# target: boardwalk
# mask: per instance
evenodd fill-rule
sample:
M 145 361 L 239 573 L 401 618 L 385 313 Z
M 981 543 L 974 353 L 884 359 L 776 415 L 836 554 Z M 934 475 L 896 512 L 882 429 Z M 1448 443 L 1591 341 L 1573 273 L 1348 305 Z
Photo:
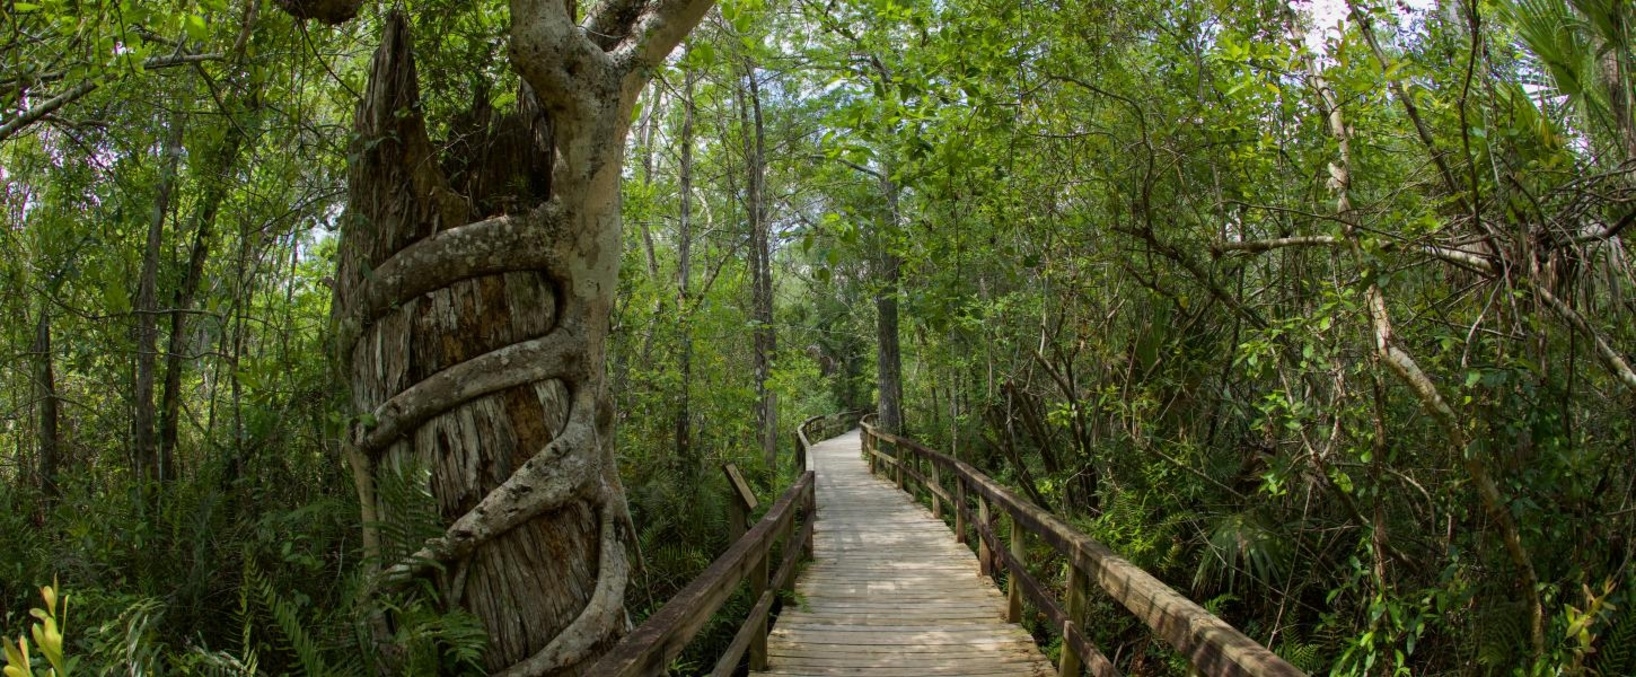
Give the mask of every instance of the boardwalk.
M 817 516 L 813 561 L 796 582 L 798 604 L 785 608 L 769 638 L 769 670 L 752 674 L 779 676 L 915 677 L 921 675 L 1042 677 L 1056 674 L 1030 636 L 1017 625 L 1004 622 L 1005 598 L 986 577 L 979 576 L 976 559 L 969 549 L 955 542 L 948 528 L 888 481 L 871 476 L 860 454 L 860 434 L 856 431 L 812 446 L 810 451 L 817 478 Z

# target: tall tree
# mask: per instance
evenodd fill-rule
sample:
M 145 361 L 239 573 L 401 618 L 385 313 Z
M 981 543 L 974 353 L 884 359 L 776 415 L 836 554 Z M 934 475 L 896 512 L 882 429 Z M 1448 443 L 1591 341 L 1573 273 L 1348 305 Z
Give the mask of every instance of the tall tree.
M 59 396 L 57 391 L 52 350 L 50 312 L 49 302 L 42 302 L 37 320 L 33 348 L 35 355 L 34 384 L 34 396 L 38 403 L 36 429 L 38 470 L 42 490 L 46 497 L 54 498 L 60 494 L 58 475 L 61 455 L 59 432 Z
M 501 674 L 545 674 L 569 670 L 598 655 L 623 628 L 629 519 L 613 456 L 613 413 L 604 378 L 607 337 L 620 253 L 619 183 L 632 107 L 652 72 L 711 6 L 709 0 L 612 0 L 599 4 L 576 26 L 570 4 L 555 0 L 512 0 L 509 61 L 524 83 L 517 113 L 492 122 L 485 142 L 460 151 L 468 157 L 439 157 L 423 116 L 408 17 L 390 12 L 355 119 L 357 156 L 349 175 L 349 215 L 343 227 L 335 302 L 338 344 L 359 418 L 347 449 L 364 510 L 366 548 L 381 555 L 405 555 L 384 563 L 387 586 L 440 568 L 450 573 L 437 577 L 445 598 L 477 615 L 491 636 L 486 667 Z M 422 547 L 383 541 L 377 488 L 384 475 L 414 466 L 425 467 L 447 529 Z M 484 156 L 479 179 L 454 187 L 441 167 Z
M 155 383 L 158 352 L 158 270 L 162 254 L 164 226 L 171 212 L 171 202 L 183 148 L 183 114 L 177 113 L 171 121 L 161 157 L 156 192 L 146 235 L 135 307 L 135 322 L 133 331 L 136 347 L 133 430 L 134 464 L 138 474 L 150 480 L 166 480 L 171 473 L 169 465 L 160 454 L 156 434 Z
M 735 91 L 743 136 L 746 173 L 745 208 L 750 227 L 752 291 L 752 310 L 755 382 L 757 397 L 757 433 L 766 467 L 775 467 L 777 444 L 777 396 L 768 387 L 776 346 L 776 330 L 773 324 L 773 286 L 771 272 L 772 250 L 765 184 L 767 169 L 763 112 L 756 65 L 748 56 L 744 58 L 743 86 Z
M 676 252 L 677 259 L 675 312 L 682 329 L 680 333 L 678 399 L 674 425 L 675 450 L 678 458 L 691 466 L 696 462 L 693 452 L 691 394 L 693 347 L 692 326 L 687 320 L 691 312 L 690 286 L 692 275 L 693 220 L 692 215 L 695 136 L 694 132 L 696 105 L 694 94 L 697 76 L 695 68 L 687 68 L 683 76 L 683 87 L 681 101 L 683 119 L 677 143 L 679 148 L 678 180 L 679 184 L 679 211 Z

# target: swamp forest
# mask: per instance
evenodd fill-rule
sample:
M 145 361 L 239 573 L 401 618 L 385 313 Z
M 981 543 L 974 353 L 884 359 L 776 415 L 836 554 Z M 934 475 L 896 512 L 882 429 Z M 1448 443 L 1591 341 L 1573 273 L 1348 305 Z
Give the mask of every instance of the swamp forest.
M 828 510 L 779 498 L 812 483 L 804 421 L 871 411 L 869 430 L 914 440 L 953 459 L 915 467 L 894 443 L 879 462 L 945 482 L 919 494 L 960 536 L 980 506 L 980 557 L 1021 564 L 1072 609 L 1074 630 L 1127 675 L 1184 675 L 1193 669 L 1162 632 L 1097 590 L 1078 600 L 1082 563 L 992 523 L 987 498 L 948 494 L 950 468 L 969 468 L 1111 551 L 1304 673 L 1344 675 L 1636 675 L 1636 16 L 1631 0 L 392 0 L 0 0 L 0 625 L 7 675 L 582 675 L 738 546 L 747 518 Z M 822 607 L 819 599 L 742 585 L 649 672 L 708 675 L 752 614 Z M 1057 613 L 1031 601 L 1011 618 L 1054 666 L 1068 647 Z

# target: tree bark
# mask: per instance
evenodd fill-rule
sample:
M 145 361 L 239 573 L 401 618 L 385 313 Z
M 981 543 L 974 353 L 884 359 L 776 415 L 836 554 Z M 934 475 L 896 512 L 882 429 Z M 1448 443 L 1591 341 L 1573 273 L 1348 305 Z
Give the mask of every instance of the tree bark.
M 1539 579 L 1531 557 L 1523 543 L 1519 527 L 1479 448 L 1470 438 L 1454 410 L 1441 395 L 1436 384 L 1398 341 L 1379 282 L 1366 274 L 1365 307 L 1370 320 L 1376 352 L 1381 360 L 1415 395 L 1423 410 L 1438 423 L 1473 481 L 1483 509 L 1499 528 L 1501 539 L 1518 573 L 1518 588 L 1528 608 L 1532 656 L 1539 661 L 1545 649 L 1543 606 L 1539 591 Z M 1327 83 L 1315 64 L 1309 63 L 1314 84 L 1327 115 L 1331 133 L 1339 145 L 1336 161 L 1330 165 L 1331 185 L 1337 196 L 1337 212 L 1343 223 L 1343 235 L 1360 270 L 1369 264 L 1358 234 L 1358 219 L 1350 198 L 1352 181 L 1351 134 L 1346 124 L 1339 99 Z
M 162 252 L 163 228 L 170 211 L 170 204 L 182 148 L 183 119 L 179 113 L 173 121 L 163 151 L 152 215 L 147 232 L 135 306 L 135 326 L 133 331 L 136 352 L 133 429 L 134 469 L 140 477 L 150 481 L 163 481 L 169 479 L 170 470 L 159 456 L 155 434 L 155 375 L 157 360 L 157 280 L 159 261 Z
M 520 114 L 498 121 L 487 150 L 513 150 L 510 161 L 482 163 L 491 180 L 463 184 L 513 187 L 505 199 L 476 199 L 450 185 L 422 117 L 407 18 L 392 11 L 355 119 L 357 139 L 349 175 L 349 212 L 343 226 L 334 306 L 337 346 L 357 417 L 346 448 L 363 509 L 365 548 L 381 568 L 375 586 L 396 586 L 416 577 L 433 578 L 447 603 L 467 609 L 484 624 L 490 639 L 484 663 L 490 672 L 508 675 L 574 674 L 608 647 L 626 626 L 622 597 L 629 576 L 624 544 L 633 536 L 613 454 L 613 412 L 603 373 L 620 249 L 619 191 L 624 144 L 634 103 L 650 73 L 699 20 L 710 3 L 703 0 L 662 1 L 606 0 L 578 27 L 561 0 L 512 0 L 510 61 L 526 83 Z M 403 520 L 375 491 L 383 475 L 415 467 L 426 468 L 445 532 L 423 543 L 392 542 L 379 520 Z
M 690 392 L 693 344 L 691 323 L 685 320 L 689 317 L 690 299 L 692 224 L 692 185 L 695 103 L 693 95 L 696 78 L 694 70 L 688 69 L 684 76 L 682 100 L 683 120 L 679 140 L 679 172 L 680 204 L 677 247 L 678 265 L 676 280 L 675 320 L 680 329 L 680 347 L 679 364 L 681 375 L 674 424 L 675 451 L 678 459 L 691 471 L 697 469 L 697 460 L 692 450 Z
M 877 287 L 875 302 L 877 314 L 877 386 L 879 391 L 878 424 L 881 429 L 894 434 L 903 434 L 901 358 L 899 331 L 898 298 L 902 260 L 892 248 L 898 220 L 898 191 L 884 170 L 878 178 L 888 207 L 885 219 L 876 235 L 878 250 Z
M 766 214 L 765 195 L 766 164 L 765 159 L 764 124 L 755 64 L 746 58 L 745 63 L 746 89 L 739 91 L 741 124 L 743 128 L 747 172 L 746 209 L 750 224 L 751 235 L 754 366 L 757 397 L 757 428 L 765 465 L 769 468 L 776 467 L 777 435 L 777 419 L 776 396 L 768 387 L 776 345 L 776 332 L 773 322 L 773 295 L 772 291 L 770 225 Z
M 173 297 L 169 341 L 164 363 L 164 385 L 158 422 L 158 450 L 161 468 L 174 469 L 181 407 L 181 383 L 186 357 L 191 343 L 187 332 L 189 315 L 202 280 L 214 235 L 215 219 L 231 185 L 226 176 L 236 167 L 242 140 L 237 128 L 230 123 L 222 146 L 216 150 L 214 158 L 203 177 L 205 183 L 199 203 L 190 220 L 193 237 L 186 271 Z
M 60 494 L 58 479 L 60 460 L 59 416 L 59 398 L 56 390 L 51 340 L 50 308 L 48 303 L 42 303 L 32 348 L 36 358 L 34 370 L 34 383 L 35 397 L 38 404 L 37 440 L 38 468 L 42 492 L 48 501 L 57 498 Z

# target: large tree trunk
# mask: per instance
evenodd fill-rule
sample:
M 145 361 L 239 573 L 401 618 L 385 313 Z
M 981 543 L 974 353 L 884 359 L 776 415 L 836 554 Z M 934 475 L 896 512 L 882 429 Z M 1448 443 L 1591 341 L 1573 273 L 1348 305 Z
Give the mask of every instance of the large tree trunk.
M 619 184 L 631 109 L 649 73 L 697 22 L 710 3 L 700 0 L 650 3 L 606 0 L 578 27 L 562 0 L 513 0 L 510 58 L 526 84 L 519 114 L 502 118 L 475 144 L 449 146 L 463 156 L 438 159 L 423 122 L 407 19 L 391 12 L 355 122 L 357 137 L 337 277 L 335 309 L 338 347 L 358 417 L 347 446 L 364 514 L 366 550 L 385 563 L 378 584 L 392 587 L 419 575 L 434 579 L 446 600 L 479 617 L 490 635 L 486 666 L 499 674 L 573 674 L 603 651 L 623 629 L 629 519 L 613 456 L 612 408 L 604 377 L 606 345 L 620 253 Z M 446 531 L 422 544 L 391 542 L 378 520 L 403 519 L 377 497 L 382 475 L 424 467 Z M 465 181 L 453 187 L 444 167 L 465 167 Z

